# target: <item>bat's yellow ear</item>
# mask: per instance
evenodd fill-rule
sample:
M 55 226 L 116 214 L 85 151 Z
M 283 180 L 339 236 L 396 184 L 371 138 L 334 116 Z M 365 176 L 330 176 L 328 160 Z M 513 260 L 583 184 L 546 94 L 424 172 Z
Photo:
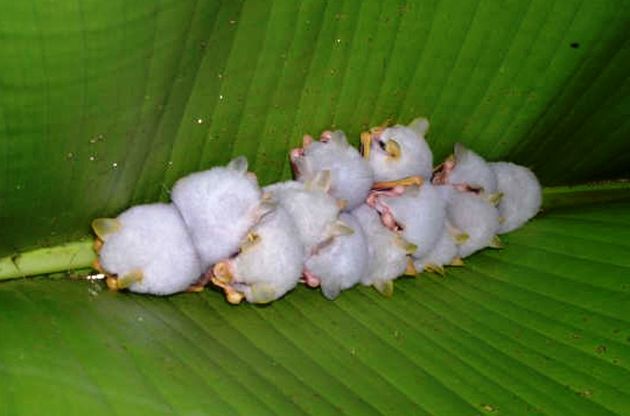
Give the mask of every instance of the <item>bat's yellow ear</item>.
M 328 192 L 330 190 L 332 179 L 330 170 L 326 170 L 318 171 L 313 179 L 308 181 L 305 185 L 308 190 L 320 190 L 324 192 Z
M 418 246 L 417 245 L 407 241 L 398 235 L 395 240 L 395 244 L 402 249 L 408 254 L 413 254 L 418 250 Z
M 400 145 L 397 141 L 393 139 L 389 139 L 386 143 L 385 145 L 385 149 L 387 153 L 388 153 L 390 158 L 395 159 L 396 159 L 400 158 L 401 154 L 401 149 Z
M 345 135 L 342 131 L 338 130 L 334 131 L 331 135 L 331 139 L 330 140 L 335 143 L 342 146 L 347 146 L 348 144 L 347 139 Z
M 465 158 L 471 151 L 463 145 L 460 143 L 456 143 L 454 146 L 454 157 L 456 162 L 461 162 L 463 158 Z
M 489 247 L 497 249 L 501 249 L 504 247 L 502 242 L 499 236 L 497 235 L 495 235 L 491 240 L 489 244 Z
M 276 292 L 272 286 L 265 284 L 260 283 L 251 285 L 251 295 L 248 300 L 252 303 L 263 304 L 269 303 L 276 299 Z
M 333 223 L 329 225 L 329 234 L 333 237 L 345 235 L 351 235 L 354 233 L 354 229 L 341 220 L 338 220 Z
M 239 156 L 228 163 L 227 168 L 236 171 L 240 173 L 244 173 L 247 172 L 248 166 L 248 162 L 245 156 Z
M 454 266 L 459 267 L 464 266 L 464 262 L 461 257 L 455 257 L 450 263 L 451 266 Z
M 495 192 L 497 193 L 492 193 L 488 195 L 487 196 L 487 201 L 496 206 L 499 205 L 503 197 L 503 193 L 501 192 Z
M 372 139 L 372 135 L 370 132 L 366 131 L 367 132 L 362 132 L 361 135 L 360 141 L 361 143 L 360 150 L 362 154 L 365 159 L 369 160 L 370 156 Z
M 445 271 L 444 267 L 441 266 L 434 263 L 428 263 L 425 265 L 425 269 L 427 272 L 431 272 L 439 274 L 441 276 L 445 276 Z
M 420 117 L 415 119 L 410 123 L 408 127 L 418 134 L 422 136 L 426 135 L 429 129 L 430 125 L 429 120 L 423 117 Z
M 92 221 L 91 225 L 93 230 L 97 237 L 103 241 L 107 240 L 108 236 L 117 232 L 122 228 L 122 223 L 118 219 L 106 218 L 99 218 Z

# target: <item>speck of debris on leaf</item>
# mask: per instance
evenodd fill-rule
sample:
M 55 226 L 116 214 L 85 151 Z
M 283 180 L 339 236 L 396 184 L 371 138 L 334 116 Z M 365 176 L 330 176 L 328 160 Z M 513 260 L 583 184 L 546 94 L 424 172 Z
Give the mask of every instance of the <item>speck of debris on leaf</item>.
M 586 389 L 579 392 L 578 393 L 578 394 L 580 397 L 589 398 L 591 397 L 593 393 L 591 390 L 587 389 Z

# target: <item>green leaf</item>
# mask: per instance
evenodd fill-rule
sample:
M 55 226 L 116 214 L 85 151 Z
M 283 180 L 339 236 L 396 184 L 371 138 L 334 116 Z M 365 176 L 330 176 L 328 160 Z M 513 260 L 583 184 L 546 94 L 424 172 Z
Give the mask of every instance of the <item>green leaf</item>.
M 429 140 L 438 161 L 451 152 L 454 141 L 461 141 L 490 159 L 506 159 L 532 166 L 545 185 L 581 183 L 590 180 L 615 178 L 630 175 L 630 133 L 627 23 L 630 13 L 623 0 L 579 1 L 394 0 L 368 1 L 278 0 L 274 1 L 158 0 L 61 1 L 4 1 L 0 18 L 0 167 L 0 256 L 77 240 L 90 234 L 89 222 L 96 217 L 112 217 L 133 204 L 168 199 L 169 186 L 183 174 L 226 162 L 236 155 L 245 154 L 263 184 L 290 176 L 287 150 L 299 143 L 304 132 L 315 134 L 330 127 L 343 128 L 355 144 L 362 129 L 389 120 L 406 123 L 423 114 L 431 121 Z
M 288 149 L 300 143 L 301 135 L 333 127 L 344 129 L 355 144 L 361 130 L 388 120 L 405 123 L 422 114 L 432 122 L 428 139 L 439 162 L 458 140 L 492 160 L 506 159 L 531 166 L 545 185 L 565 185 L 630 176 L 628 8 L 623 0 L 580 1 L 398 0 L 370 1 L 150 0 L 60 1 L 3 1 L 0 19 L 0 279 L 85 268 L 92 259 L 89 224 L 93 218 L 114 216 L 132 204 L 167 200 L 170 186 L 179 176 L 245 155 L 263 184 L 289 176 Z M 384 299 L 369 288 L 355 288 L 331 302 L 303 287 L 269 306 L 228 306 L 216 291 L 160 298 L 108 292 L 100 282 L 53 278 L 21 279 L 0 283 L 0 414 L 462 414 L 627 414 L 630 407 L 630 295 L 629 276 L 630 207 L 627 183 L 594 187 L 547 189 L 543 216 L 505 238 L 505 250 L 480 252 L 460 268 L 449 268 L 445 278 L 431 274 L 397 281 L 394 298 Z
M 501 251 L 487 250 L 466 260 L 466 266 L 447 269 L 446 278 L 429 273 L 397 280 L 394 297 L 387 299 L 365 286 L 346 291 L 333 303 L 313 290 L 301 288 L 269 306 L 230 306 L 214 291 L 163 298 L 109 292 L 101 282 L 60 279 L 23 279 L 0 284 L 0 414 L 8 414 L 332 414 L 626 414 L 630 404 L 630 286 L 627 279 L 630 268 L 630 202 L 613 202 L 603 205 L 551 209 L 521 229 L 504 237 L 507 247 Z

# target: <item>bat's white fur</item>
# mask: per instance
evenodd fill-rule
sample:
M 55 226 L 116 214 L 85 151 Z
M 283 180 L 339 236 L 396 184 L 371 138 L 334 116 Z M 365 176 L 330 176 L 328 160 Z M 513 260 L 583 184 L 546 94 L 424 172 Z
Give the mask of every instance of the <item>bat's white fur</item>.
M 457 257 L 465 257 L 488 246 L 499 246 L 496 234 L 515 230 L 537 214 L 542 202 L 541 186 L 533 172 L 525 167 L 506 162 L 488 163 L 479 155 L 458 143 L 453 154 L 432 177 L 433 186 L 427 182 L 432 176 L 432 153 L 424 138 L 429 127 L 427 119 L 417 118 L 407 126 L 398 125 L 373 132 L 368 160 L 348 143 L 343 131 L 326 132 L 318 142 L 305 135 L 305 147 L 290 152 L 298 180 L 279 183 L 266 187 L 264 197 L 254 175 L 247 172 L 247 160 L 243 157 L 236 158 L 227 165 L 189 175 L 177 181 L 171 193 L 173 204 L 140 205 L 125 211 L 113 222 L 105 221 L 94 227 L 104 244 L 98 256 L 105 272 L 119 277 L 119 285 L 125 280 L 132 292 L 166 295 L 184 291 L 215 263 L 223 259 L 229 273 L 217 267 L 212 280 L 231 296 L 230 287 L 242 293 L 250 303 L 266 303 L 281 297 L 296 286 L 302 274 L 319 280 L 324 296 L 331 299 L 358 283 L 373 285 L 383 294 L 391 293 L 391 281 L 404 273 L 409 261 L 408 252 L 418 246 L 412 258 L 417 271 L 452 264 Z M 374 192 L 367 200 L 376 210 L 365 203 L 373 183 L 401 179 L 410 176 L 425 177 L 424 185 Z M 396 233 L 385 226 L 384 221 L 393 230 L 397 224 L 401 229 Z M 490 202 L 499 200 L 497 208 Z
M 305 267 L 320 279 L 322 292 L 327 299 L 335 299 L 341 291 L 356 285 L 366 273 L 368 264 L 368 248 L 366 238 L 358 221 L 350 214 L 342 213 L 339 218 L 348 226 L 353 229 L 353 234 L 336 236 L 329 244 L 322 248 L 305 262 Z
M 480 187 L 487 194 L 491 194 L 497 192 L 497 180 L 493 171 L 485 160 L 476 153 L 469 149 L 458 143 L 455 146 L 455 152 L 454 154 L 456 162 L 454 168 L 448 177 L 448 184 L 465 184 L 474 187 Z
M 424 134 L 428 128 L 428 121 L 422 118 L 412 121 L 409 126 L 396 125 L 385 129 L 380 136 L 372 141 L 369 161 L 374 173 L 374 180 L 378 182 L 395 180 L 410 176 L 421 176 L 427 179 L 431 179 L 433 157 L 430 149 L 424 138 Z M 391 158 L 386 151 L 381 148 L 380 141 L 383 145 L 390 140 L 395 140 L 400 146 L 400 157 L 396 159 Z
M 337 221 L 340 209 L 335 198 L 322 189 L 295 181 L 288 181 L 264 187 L 263 192 L 271 194 L 272 200 L 288 211 L 297 227 L 300 238 L 308 253 L 312 252 L 318 244 L 332 236 L 331 226 Z
M 400 196 L 380 196 L 378 200 L 390 209 L 397 223 L 402 226 L 402 237 L 407 241 L 414 244 L 418 247 L 413 255 L 419 257 L 426 255 L 431 251 L 442 233 L 446 216 L 446 205 L 439 193 L 432 185 L 425 183 L 421 187 L 413 186 L 406 188 L 404 193 Z
M 99 254 L 101 266 L 109 273 L 122 277 L 133 272 L 141 272 L 143 277 L 141 281 L 133 283 L 128 289 L 134 292 L 158 295 L 168 295 L 183 291 L 198 279 L 202 271 L 199 259 L 181 216 L 173 205 L 159 203 L 132 207 L 117 217 L 120 224 L 120 230 L 104 237 L 104 243 Z
M 473 253 L 490 245 L 499 228 L 499 214 L 497 209 L 489 202 L 482 197 L 469 192 L 455 192 L 451 192 L 450 201 L 447 207 L 447 218 L 455 227 L 463 232 L 468 234 L 468 240 L 459 246 L 459 254 L 461 258 L 466 257 Z
M 382 223 L 376 211 L 364 204 L 355 209 L 351 214 L 357 219 L 363 230 L 366 238 L 368 249 L 368 263 L 367 272 L 360 281 L 364 285 L 373 285 L 378 282 L 383 282 L 395 279 L 403 274 L 406 268 L 408 261 L 407 255 L 399 236 L 385 227 Z
M 234 159 L 227 167 L 216 167 L 209 170 L 191 174 L 177 181 L 171 193 L 172 200 L 182 214 L 199 254 L 203 267 L 207 269 L 216 262 L 230 256 L 236 252 L 241 241 L 257 219 L 261 193 L 255 178 L 247 173 L 247 162 L 244 157 Z
M 440 237 L 430 251 L 422 257 L 414 259 L 414 265 L 417 271 L 419 272 L 423 271 L 426 265 L 430 264 L 440 266 L 448 265 L 458 254 L 458 248 L 453 237 L 448 231 L 447 227 L 443 227 Z
M 330 193 L 336 198 L 347 202 L 346 210 L 351 210 L 364 202 L 373 182 L 373 173 L 371 167 L 355 148 L 348 144 L 345 134 L 341 131 L 334 131 L 327 142 L 315 141 L 304 149 L 304 156 L 294 161 L 298 169 L 298 180 L 302 182 L 312 180 L 318 172 L 329 170 L 331 174 L 331 182 Z
M 304 262 L 304 248 L 298 236 L 298 231 L 290 215 L 281 206 L 277 206 L 274 210 L 264 215 L 260 221 L 252 230 L 258 237 L 258 241 L 240 252 L 232 261 L 234 280 L 231 285 L 244 294 L 249 303 L 266 303 L 281 297 L 296 286 L 301 275 Z
M 539 182 L 533 172 L 528 168 L 507 162 L 489 163 L 497 178 L 498 184 L 498 191 L 502 193 L 502 197 L 498 207 L 501 216 L 503 220 L 498 233 L 506 233 L 514 230 L 520 227 L 537 214 L 540 208 L 542 201 L 542 190 Z

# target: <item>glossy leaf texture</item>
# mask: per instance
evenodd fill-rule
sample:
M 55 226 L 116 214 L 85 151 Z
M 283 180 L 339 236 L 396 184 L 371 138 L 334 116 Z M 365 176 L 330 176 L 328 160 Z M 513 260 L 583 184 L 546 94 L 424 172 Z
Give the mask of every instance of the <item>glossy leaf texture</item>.
M 364 287 L 345 292 L 334 302 L 326 301 L 317 291 L 301 288 L 269 306 L 229 306 L 217 291 L 161 298 L 109 292 L 96 282 L 46 279 L 21 279 L 0 284 L 0 414 L 282 414 L 390 414 L 471 415 L 475 414 L 624 415 L 630 407 L 630 259 L 630 201 L 551 210 L 507 237 L 505 250 L 485 251 L 470 258 L 464 268 L 449 268 L 445 277 L 432 274 L 397 280 L 394 297 L 387 299 Z
M 0 23 L 0 256 L 76 240 L 89 234 L 88 224 L 93 217 L 114 215 L 133 204 L 168 199 L 169 186 L 183 174 L 225 162 L 235 155 L 245 154 L 263 184 L 289 176 L 286 150 L 299 142 L 303 133 L 334 127 L 346 129 L 356 144 L 360 130 L 387 120 L 406 123 L 419 114 L 429 116 L 432 126 L 429 139 L 438 161 L 449 153 L 455 141 L 462 141 L 490 159 L 506 159 L 532 166 L 547 186 L 621 177 L 630 173 L 628 47 L 627 29 L 630 13 L 625 1 L 472 0 L 296 1 L 141 0 L 61 1 L 3 1 Z
M 356 144 L 360 130 L 387 120 L 405 123 L 420 114 L 431 119 L 430 142 L 438 161 L 460 140 L 491 160 L 505 159 L 531 166 L 547 186 L 628 177 L 630 162 L 628 6 L 624 0 L 579 1 L 507 0 L 259 1 L 179 0 L 2 1 L 0 18 L 0 268 L 35 273 L 85 266 L 91 255 L 85 240 L 91 218 L 116 214 L 133 204 L 167 199 L 170 186 L 182 174 L 220 164 L 243 153 L 263 184 L 290 176 L 286 153 L 305 134 L 332 127 L 345 129 Z M 333 303 L 303 287 L 268 307 L 230 306 L 214 291 L 160 298 L 108 292 L 100 282 L 51 278 L 23 279 L 0 283 L 0 414 L 335 414 L 469 414 L 622 415 L 630 413 L 630 204 L 626 186 L 591 192 L 553 192 L 544 214 L 506 239 L 504 251 L 484 251 L 442 277 L 430 274 L 398 280 L 394 297 L 386 300 L 367 288 L 353 288 Z M 17 253 L 39 248 L 22 258 Z

